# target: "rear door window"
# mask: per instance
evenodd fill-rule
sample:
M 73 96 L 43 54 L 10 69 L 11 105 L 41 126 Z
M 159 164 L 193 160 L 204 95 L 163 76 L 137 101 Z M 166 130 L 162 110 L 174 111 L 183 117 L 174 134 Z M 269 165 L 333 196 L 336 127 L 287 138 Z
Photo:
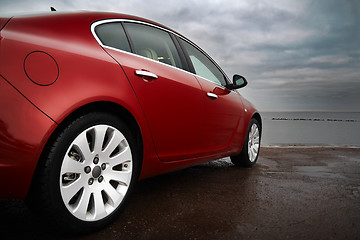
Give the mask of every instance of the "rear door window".
M 133 46 L 135 53 L 144 57 L 163 63 L 179 68 L 182 68 L 182 64 L 178 53 L 174 43 L 169 33 L 160 29 L 143 24 L 124 22 L 124 27 L 125 27 Z

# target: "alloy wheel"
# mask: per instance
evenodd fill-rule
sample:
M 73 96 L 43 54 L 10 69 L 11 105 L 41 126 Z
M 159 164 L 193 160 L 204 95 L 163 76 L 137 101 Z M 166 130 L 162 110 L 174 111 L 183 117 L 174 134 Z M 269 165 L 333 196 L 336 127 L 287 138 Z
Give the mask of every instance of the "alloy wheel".
M 248 143 L 248 152 L 249 160 L 253 163 L 256 159 L 259 152 L 260 142 L 260 134 L 258 126 L 254 123 L 251 127 L 250 129 Z
M 100 220 L 108 216 L 120 206 L 130 186 L 131 179 L 133 172 L 133 161 L 130 146 L 124 135 L 117 129 L 109 125 L 95 125 L 83 131 L 73 140 L 64 156 L 60 172 L 60 191 L 63 202 L 70 213 L 77 218 L 84 221 L 95 221 Z

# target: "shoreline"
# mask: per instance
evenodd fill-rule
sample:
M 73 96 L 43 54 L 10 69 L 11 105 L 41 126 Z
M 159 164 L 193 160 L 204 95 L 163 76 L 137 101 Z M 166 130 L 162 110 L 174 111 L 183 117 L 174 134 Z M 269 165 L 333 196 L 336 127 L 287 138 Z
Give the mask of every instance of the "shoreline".
M 343 119 L 325 118 L 295 118 L 277 117 L 273 117 L 269 120 L 274 121 L 305 121 L 322 122 L 344 122 L 355 123 L 360 122 L 359 120 L 353 119 Z
M 319 144 L 315 145 L 299 144 L 265 144 L 267 145 L 262 145 L 261 148 L 283 148 L 290 149 L 288 148 L 302 149 L 300 148 L 309 149 L 320 149 L 327 148 L 346 149 L 360 149 L 360 146 L 356 145 L 333 145 L 323 144 L 325 145 Z

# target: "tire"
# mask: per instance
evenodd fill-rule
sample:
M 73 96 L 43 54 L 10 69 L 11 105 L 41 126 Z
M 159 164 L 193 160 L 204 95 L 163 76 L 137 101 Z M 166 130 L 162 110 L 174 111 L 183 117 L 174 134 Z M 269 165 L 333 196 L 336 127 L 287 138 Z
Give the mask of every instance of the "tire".
M 240 154 L 235 156 L 230 156 L 232 163 L 236 166 L 250 168 L 254 166 L 255 165 L 259 155 L 260 148 L 261 132 L 261 128 L 258 121 L 255 119 L 251 119 L 251 120 L 249 124 L 246 136 L 242 150 Z
M 50 144 L 49 150 L 45 155 L 44 160 L 38 169 L 34 189 L 31 193 L 31 204 L 46 217 L 46 221 L 63 231 L 75 233 L 87 233 L 99 230 L 115 220 L 124 207 L 137 180 L 139 168 L 138 151 L 134 137 L 128 127 L 116 117 L 107 113 L 96 112 L 83 115 L 69 123 Z

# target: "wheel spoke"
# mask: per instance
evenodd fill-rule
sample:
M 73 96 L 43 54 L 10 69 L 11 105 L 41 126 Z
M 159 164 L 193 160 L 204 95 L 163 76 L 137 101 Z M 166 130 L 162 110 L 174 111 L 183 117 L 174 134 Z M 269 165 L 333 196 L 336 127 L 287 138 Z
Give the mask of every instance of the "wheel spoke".
M 128 189 L 128 186 L 123 185 L 119 185 L 116 190 L 123 196 L 125 196 L 126 193 Z
M 251 132 L 251 137 L 253 137 L 256 131 L 256 126 L 254 123 L 251 128 L 250 134 Z
M 92 154 L 90 150 L 88 140 L 87 142 L 86 132 L 83 132 L 74 140 L 73 145 L 75 145 L 85 159 L 84 160 L 92 159 Z
M 66 173 L 82 173 L 84 170 L 84 163 L 79 162 L 72 159 L 68 156 L 65 156 L 61 170 L 61 172 L 60 174 L 62 175 Z
M 61 192 L 63 199 L 66 204 L 68 204 L 71 199 L 80 189 L 84 187 L 84 184 L 82 179 L 80 176 L 80 178 L 66 186 L 61 186 Z
M 94 152 L 100 153 L 102 151 L 102 147 L 104 143 L 105 139 L 106 132 L 108 128 L 109 127 L 105 125 L 102 125 L 94 127 L 95 135 Z
M 252 150 L 254 157 L 255 159 L 258 153 L 258 148 L 254 145 L 253 144 Z
M 86 188 L 85 187 L 83 193 L 80 198 L 77 206 L 73 211 L 74 215 L 81 218 L 82 219 L 86 219 L 88 214 L 87 215 L 87 211 L 90 199 L 91 193 L 90 189 Z
M 252 151 L 252 159 L 250 160 L 254 161 L 256 157 L 257 154 L 256 153 L 253 148 Z
M 121 183 L 126 184 L 128 186 L 130 182 L 132 173 L 131 171 L 110 171 L 105 174 L 105 178 L 109 180 L 108 181 L 112 180 Z
M 109 162 L 109 167 L 111 168 L 120 164 L 122 164 L 127 161 L 130 161 L 132 158 L 131 149 L 128 147 L 126 147 L 123 151 L 118 154 L 110 159 Z
M 124 195 L 120 194 L 117 190 L 115 190 L 113 186 L 108 183 L 104 188 L 105 193 L 107 194 L 110 199 L 109 199 L 112 206 L 115 207 L 118 202 L 123 199 Z
M 249 152 L 249 159 L 252 163 L 253 159 L 253 152 L 252 147 L 250 147 Z
M 101 191 L 96 191 L 93 193 L 94 199 L 94 219 L 100 219 L 106 216 L 107 215 L 104 204 L 103 199 L 101 193 Z
M 254 137 L 259 137 L 259 130 L 256 126 L 255 130 Z
M 109 157 L 114 150 L 118 147 L 122 140 L 124 140 L 124 136 L 123 138 L 122 134 L 114 134 L 109 142 L 109 143 L 106 147 L 103 152 L 104 152 L 105 156 Z

